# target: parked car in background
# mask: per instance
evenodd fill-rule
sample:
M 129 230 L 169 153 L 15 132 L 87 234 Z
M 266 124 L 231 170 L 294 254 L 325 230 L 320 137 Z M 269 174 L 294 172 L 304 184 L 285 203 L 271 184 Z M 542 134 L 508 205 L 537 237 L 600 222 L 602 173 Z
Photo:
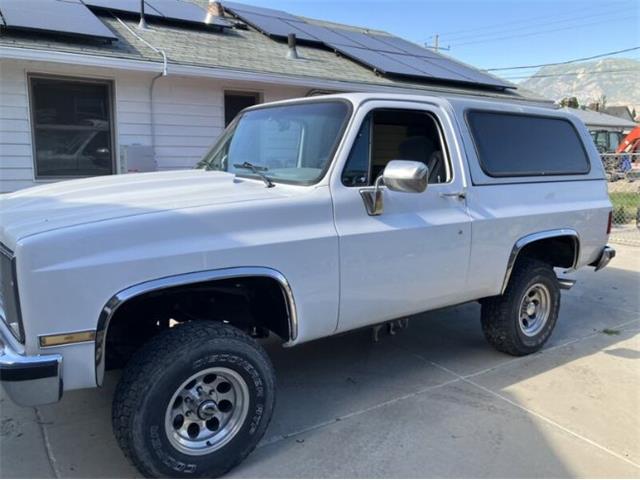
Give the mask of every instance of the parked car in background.
M 612 214 L 601 160 L 585 126 L 569 113 L 522 102 L 455 96 L 410 96 L 377 93 L 336 95 L 265 104 L 245 110 L 227 129 L 196 170 L 101 177 L 42 186 L 3 196 L 0 202 L 2 282 L 0 372 L 3 386 L 18 404 L 35 405 L 59 401 L 65 391 L 102 386 L 106 369 L 124 367 L 113 403 L 113 428 L 120 447 L 142 474 L 153 477 L 201 477 L 222 475 L 247 457 L 263 435 L 272 416 L 276 393 L 275 371 L 258 339 L 273 334 L 287 347 L 360 328 L 382 325 L 421 312 L 473 300 L 482 303 L 480 323 L 488 342 L 503 353 L 519 356 L 537 352 L 549 338 L 557 322 L 562 290 L 574 282 L 555 273 L 589 266 L 602 269 L 616 253 L 607 244 Z

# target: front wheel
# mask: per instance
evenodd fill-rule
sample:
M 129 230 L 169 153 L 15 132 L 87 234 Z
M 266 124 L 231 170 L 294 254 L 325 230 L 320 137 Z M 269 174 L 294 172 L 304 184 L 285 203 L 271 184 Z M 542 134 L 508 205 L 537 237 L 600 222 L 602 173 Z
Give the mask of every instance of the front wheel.
M 503 295 L 485 299 L 482 303 L 481 318 L 483 333 L 490 344 L 500 351 L 516 356 L 523 356 L 537 351 L 543 347 L 554 329 L 558 316 L 560 304 L 560 291 L 557 278 L 551 266 L 541 261 L 530 259 L 522 259 L 516 266 Z
M 275 395 L 275 375 L 267 355 L 257 342 L 237 329 L 228 325 L 204 321 L 199 321 L 176 326 L 153 339 L 134 356 L 125 369 L 114 398 L 112 418 L 115 435 L 124 453 L 146 477 L 220 477 L 243 460 L 255 447 L 265 431 L 273 411 Z

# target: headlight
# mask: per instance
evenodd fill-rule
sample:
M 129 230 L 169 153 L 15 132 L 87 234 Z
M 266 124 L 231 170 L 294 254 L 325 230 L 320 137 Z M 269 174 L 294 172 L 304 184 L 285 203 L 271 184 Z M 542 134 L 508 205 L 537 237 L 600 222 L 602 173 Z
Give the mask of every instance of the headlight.
M 15 263 L 15 258 L 10 250 L 0 243 L 0 320 L 5 323 L 20 342 L 24 342 L 24 335 L 21 320 L 17 282 Z

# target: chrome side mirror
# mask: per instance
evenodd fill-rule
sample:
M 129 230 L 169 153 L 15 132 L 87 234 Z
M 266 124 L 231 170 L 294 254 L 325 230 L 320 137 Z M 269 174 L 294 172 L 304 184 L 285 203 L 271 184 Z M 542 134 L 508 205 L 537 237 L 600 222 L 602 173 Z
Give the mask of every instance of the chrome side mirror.
M 371 216 L 377 216 L 383 213 L 382 185 L 386 186 L 389 190 L 393 191 L 411 193 L 421 193 L 426 190 L 428 183 L 428 167 L 423 163 L 415 161 L 399 160 L 392 160 L 387 165 L 382 175 L 376 179 L 374 186 L 361 189 L 360 193 L 363 199 L 367 213 Z
M 392 160 L 387 165 L 382 175 L 384 184 L 389 190 L 394 191 L 412 193 L 421 193 L 426 190 L 428 182 L 428 167 L 423 163 L 415 161 L 399 160 Z

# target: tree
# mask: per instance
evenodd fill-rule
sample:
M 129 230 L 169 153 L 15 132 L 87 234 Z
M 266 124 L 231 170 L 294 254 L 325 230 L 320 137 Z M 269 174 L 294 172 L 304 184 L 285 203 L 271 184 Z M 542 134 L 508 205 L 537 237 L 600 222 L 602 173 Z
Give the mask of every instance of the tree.
M 598 102 L 599 110 L 598 108 L 599 111 L 605 109 L 607 104 L 607 99 L 606 95 L 602 94 L 598 99 L 597 104 Z
M 560 100 L 560 106 L 563 107 L 575 108 L 575 109 L 579 108 L 579 103 L 577 97 L 573 96 L 574 97 L 566 97 Z

